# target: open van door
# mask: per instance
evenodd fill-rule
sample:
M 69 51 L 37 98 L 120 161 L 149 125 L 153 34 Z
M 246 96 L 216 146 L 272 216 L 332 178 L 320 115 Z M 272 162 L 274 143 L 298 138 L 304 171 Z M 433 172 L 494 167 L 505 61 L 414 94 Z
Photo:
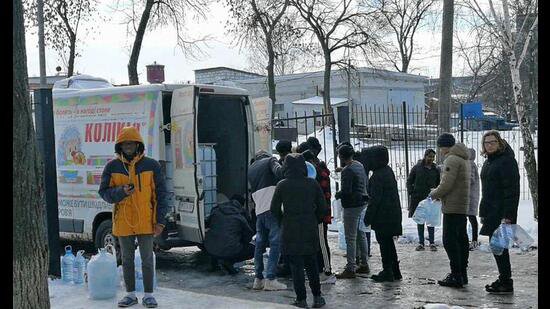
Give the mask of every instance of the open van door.
M 253 149 L 253 153 L 255 153 L 261 149 L 266 151 L 271 154 L 273 148 L 271 136 L 271 126 L 272 104 L 272 100 L 268 97 L 263 97 L 259 98 L 251 99 L 252 111 L 253 128 L 254 132 L 249 136 L 253 136 L 254 140 L 250 145 L 254 145 Z
M 175 202 L 176 211 L 179 217 L 178 224 L 178 231 L 181 238 L 198 243 L 203 243 L 204 233 L 204 220 L 201 219 L 203 216 L 200 205 L 201 201 L 202 191 L 201 171 L 197 163 L 197 151 L 196 147 L 198 138 L 197 129 L 197 116 L 198 90 L 195 86 L 190 86 L 174 90 L 172 97 L 171 112 L 171 138 L 173 161 Z

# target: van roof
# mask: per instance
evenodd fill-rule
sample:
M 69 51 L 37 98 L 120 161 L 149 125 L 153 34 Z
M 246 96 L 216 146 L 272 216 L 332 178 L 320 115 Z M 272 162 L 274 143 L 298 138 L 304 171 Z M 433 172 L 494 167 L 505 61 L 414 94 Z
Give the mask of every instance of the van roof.
M 207 93 L 223 94 L 228 95 L 248 95 L 248 90 L 240 88 L 221 86 L 217 85 L 195 84 L 151 84 L 147 85 L 141 85 L 125 86 L 106 88 L 84 89 L 53 89 L 52 94 L 54 98 L 63 98 L 72 97 L 76 95 L 81 96 L 107 95 L 148 91 L 163 91 L 172 92 L 177 89 L 187 87 L 191 87 L 195 86 L 201 89 L 208 89 Z

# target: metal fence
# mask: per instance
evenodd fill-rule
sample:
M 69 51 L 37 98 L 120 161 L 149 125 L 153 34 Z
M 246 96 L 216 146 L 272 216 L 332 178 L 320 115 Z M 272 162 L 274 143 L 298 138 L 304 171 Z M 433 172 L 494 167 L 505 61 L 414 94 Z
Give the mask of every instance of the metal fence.
M 407 206 L 408 202 L 406 188 L 406 180 L 411 169 L 417 162 L 423 158 L 424 151 L 429 148 L 437 150 L 437 136 L 443 132 L 437 125 L 438 116 L 437 111 L 427 111 L 424 107 L 416 106 L 409 106 L 405 102 L 401 105 L 365 106 L 354 106 L 349 113 L 349 132 L 350 140 L 356 151 L 374 145 L 385 145 L 389 151 L 389 164 L 395 173 L 403 208 Z M 332 130 L 329 125 L 332 118 L 332 114 L 323 112 L 283 113 L 275 113 L 272 124 L 274 135 L 274 140 L 283 139 L 291 140 L 296 145 L 306 140 L 308 136 L 316 136 L 321 142 L 323 149 L 319 156 L 321 160 L 325 161 L 330 169 L 334 169 L 336 159 L 333 153 Z M 472 130 L 481 127 L 473 123 L 477 120 L 463 119 L 460 114 L 450 120 L 451 130 L 457 141 L 462 141 L 467 147 L 476 150 L 475 162 L 480 172 L 485 159 L 481 154 L 482 137 L 486 130 Z M 527 178 L 527 174 L 523 164 L 524 156 L 522 149 L 523 141 L 518 127 L 510 129 L 499 130 L 500 134 L 511 146 L 518 162 L 521 177 L 520 190 L 520 197 L 523 201 L 531 199 Z M 283 138 L 278 137 L 276 132 L 281 129 L 292 133 Z M 536 130 L 533 134 L 536 149 L 538 138 L 538 133 Z M 341 136 L 340 128 L 336 127 L 336 137 Z M 338 181 L 337 175 L 333 173 L 335 177 L 332 179 Z M 340 122 L 340 127 L 344 129 Z

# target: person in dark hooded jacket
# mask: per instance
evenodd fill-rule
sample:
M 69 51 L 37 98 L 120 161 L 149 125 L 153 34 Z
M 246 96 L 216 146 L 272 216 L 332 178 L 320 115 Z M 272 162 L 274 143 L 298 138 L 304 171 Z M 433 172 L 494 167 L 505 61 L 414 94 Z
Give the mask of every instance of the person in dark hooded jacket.
M 389 155 L 386 147 L 379 145 L 367 148 L 366 152 L 367 164 L 368 168 L 373 172 L 371 177 L 369 178 L 367 190 L 369 198 L 364 220 L 365 225 L 370 225 L 375 232 L 376 238 L 379 243 L 383 267 L 382 271 L 370 278 L 377 282 L 389 282 L 402 279 L 399 267 L 399 263 L 394 241 L 394 236 L 402 235 L 402 227 L 401 223 L 402 219 L 401 208 L 397 184 L 394 172 L 389 165 Z
M 429 195 L 430 191 L 438 186 L 440 181 L 440 170 L 434 163 L 435 156 L 436 152 L 432 149 L 427 149 L 424 154 L 424 158 L 417 163 L 412 169 L 407 179 L 407 191 L 410 198 L 409 212 L 408 217 L 412 217 L 419 203 Z M 419 239 L 419 245 L 417 246 L 416 251 L 424 250 L 424 224 L 418 224 L 417 226 Z M 437 250 L 434 241 L 435 227 L 428 226 L 428 231 L 430 248 L 433 252 Z
M 281 225 L 282 252 L 288 260 L 292 273 L 294 288 L 297 297 L 293 305 L 300 307 L 307 307 L 304 273 L 305 267 L 314 299 L 314 308 L 318 308 L 324 305 L 325 301 L 321 295 L 319 276 L 316 255 L 319 249 L 319 234 L 318 225 L 322 220 L 324 214 L 325 202 L 320 186 L 315 179 L 307 178 L 307 171 L 304 157 L 300 154 L 289 154 L 285 159 L 283 167 L 285 179 L 281 180 L 277 185 L 271 203 L 270 211 Z
M 485 133 L 483 137 L 482 154 L 487 158 L 483 165 L 480 176 L 482 187 L 482 195 L 480 204 L 479 215 L 481 219 L 482 227 L 479 234 L 492 237 L 493 233 L 501 223 L 512 224 L 516 225 L 520 191 L 520 176 L 517 162 L 513 151 L 506 141 L 502 139 L 498 131 L 491 130 Z M 499 273 L 499 278 L 491 284 L 485 286 L 487 292 L 494 293 L 509 293 L 513 292 L 513 281 L 512 279 L 509 252 L 506 248 L 500 256 L 494 255 L 496 261 Z
M 255 246 L 250 243 L 254 233 L 246 217 L 246 210 L 243 208 L 244 198 L 237 195 L 232 197 L 230 201 L 220 204 L 213 208 L 209 217 L 208 222 L 209 227 L 206 232 L 204 244 L 206 250 L 214 260 L 221 260 L 223 267 L 231 274 L 237 273 L 232 264 L 254 258 Z

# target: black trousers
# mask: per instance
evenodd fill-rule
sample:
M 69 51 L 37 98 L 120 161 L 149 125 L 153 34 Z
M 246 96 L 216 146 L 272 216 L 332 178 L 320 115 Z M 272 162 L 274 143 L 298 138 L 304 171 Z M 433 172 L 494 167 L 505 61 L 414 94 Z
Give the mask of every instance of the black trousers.
M 392 235 L 386 235 L 382 233 L 375 233 L 376 239 L 379 244 L 381 256 L 383 267 L 385 269 L 391 270 L 393 266 L 397 264 L 398 258 L 393 237 Z
M 321 292 L 319 275 L 317 263 L 316 254 L 311 255 L 286 255 L 285 257 L 289 263 L 291 269 L 293 281 L 294 289 L 296 295 L 297 300 L 302 300 L 306 299 L 305 279 L 304 272 L 304 267 L 306 271 L 309 281 L 309 285 L 311 289 L 314 296 L 320 296 Z
M 478 239 L 478 226 L 477 217 L 474 215 L 470 215 L 469 214 L 468 219 L 472 227 L 472 241 L 477 241 Z
M 511 279 L 511 265 L 510 261 L 509 250 L 508 249 L 504 249 L 502 255 L 498 256 L 499 255 L 494 255 L 499 273 L 499 278 L 503 280 Z M 493 238 L 491 234 L 490 239 Z
M 443 245 L 450 261 L 451 274 L 462 274 L 466 269 L 468 265 L 469 251 L 469 243 L 466 228 L 466 215 L 458 214 L 443 214 Z
M 317 254 L 317 260 L 318 264 L 319 272 L 325 272 L 328 276 L 331 272 L 332 274 L 331 263 L 330 250 L 327 235 L 328 227 L 327 223 L 319 224 L 319 229 L 320 249 Z
M 212 258 L 217 260 L 221 260 L 227 262 L 232 263 L 232 264 L 248 260 L 254 258 L 255 246 L 249 243 L 247 243 L 239 253 L 233 256 L 228 257 L 224 257 L 212 255 Z

